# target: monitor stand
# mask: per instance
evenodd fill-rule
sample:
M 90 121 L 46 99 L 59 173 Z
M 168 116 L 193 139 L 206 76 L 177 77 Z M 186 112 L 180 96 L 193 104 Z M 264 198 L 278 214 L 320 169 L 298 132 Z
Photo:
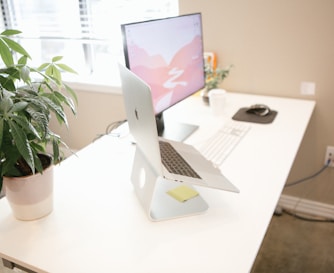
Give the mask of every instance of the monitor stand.
M 163 113 L 159 113 L 161 114 L 156 115 L 156 121 L 158 133 L 158 135 L 166 139 L 182 142 L 190 136 L 193 132 L 197 130 L 199 126 L 191 124 L 182 123 L 174 122 L 167 122 L 165 123 L 163 115 Z
M 184 202 L 179 201 L 170 196 L 167 192 L 168 191 L 184 184 L 183 183 L 167 180 L 162 177 L 153 170 L 149 163 L 142 154 L 142 153 L 137 147 L 136 149 L 131 178 L 137 196 L 149 219 L 153 221 L 158 221 L 172 219 L 182 217 L 195 215 L 203 213 L 208 209 L 208 205 L 200 195 L 199 195 Z M 188 185 L 187 186 L 192 188 L 192 186 Z

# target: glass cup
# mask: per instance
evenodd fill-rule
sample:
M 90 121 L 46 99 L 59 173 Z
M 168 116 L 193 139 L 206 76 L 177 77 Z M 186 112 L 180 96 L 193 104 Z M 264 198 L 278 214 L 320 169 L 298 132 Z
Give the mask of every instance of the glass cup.
M 209 103 L 213 114 L 217 116 L 223 115 L 226 102 L 226 90 L 222 89 L 213 89 L 209 91 Z

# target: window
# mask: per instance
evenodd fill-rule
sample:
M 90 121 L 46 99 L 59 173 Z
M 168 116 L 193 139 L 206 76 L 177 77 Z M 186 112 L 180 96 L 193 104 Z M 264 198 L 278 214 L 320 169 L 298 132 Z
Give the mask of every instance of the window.
M 74 68 L 84 80 L 80 81 L 109 84 L 113 74 L 118 79 L 117 62 L 123 60 L 122 43 L 120 24 L 125 23 L 178 15 L 178 0 L 59 0 L 55 1 L 35 0 L 0 0 L 2 12 L 0 23 L 2 29 L 7 28 L 18 29 L 23 32 L 20 38 L 20 43 L 26 48 L 33 58 L 32 65 L 48 61 L 54 56 L 64 56 L 64 62 Z

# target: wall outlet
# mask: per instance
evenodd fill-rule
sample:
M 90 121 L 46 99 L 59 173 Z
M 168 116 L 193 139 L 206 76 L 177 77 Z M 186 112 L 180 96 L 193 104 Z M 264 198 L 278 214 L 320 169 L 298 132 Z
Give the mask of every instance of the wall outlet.
M 326 166 L 330 161 L 329 166 L 330 167 L 334 167 L 334 147 L 332 146 L 327 146 L 325 158 L 325 162 L 324 162 Z
M 301 82 L 300 87 L 300 91 L 302 95 L 308 95 L 310 96 L 315 95 L 315 89 L 316 85 L 315 82 Z

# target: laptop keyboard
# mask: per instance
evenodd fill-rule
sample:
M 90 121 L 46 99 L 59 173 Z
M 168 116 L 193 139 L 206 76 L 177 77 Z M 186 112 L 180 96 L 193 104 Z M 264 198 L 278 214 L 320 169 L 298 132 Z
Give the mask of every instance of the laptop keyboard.
M 161 155 L 163 164 L 169 172 L 190 177 L 202 179 L 183 158 L 174 148 L 170 143 L 163 141 L 159 140 L 160 151 Z

